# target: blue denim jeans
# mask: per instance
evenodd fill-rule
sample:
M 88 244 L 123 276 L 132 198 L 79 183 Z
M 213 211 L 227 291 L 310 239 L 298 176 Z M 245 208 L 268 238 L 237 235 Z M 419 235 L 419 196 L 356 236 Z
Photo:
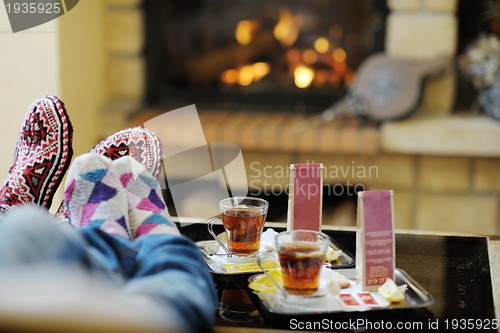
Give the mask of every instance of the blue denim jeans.
M 32 206 L 20 206 L 6 213 L 0 221 L 0 270 L 13 265 L 51 264 L 55 263 L 81 266 L 87 271 L 93 271 L 105 276 L 108 280 L 118 284 L 125 294 L 145 296 L 153 300 L 166 312 L 165 316 L 172 319 L 170 322 L 176 330 L 190 332 L 211 332 L 217 299 L 213 282 L 202 256 L 193 242 L 184 236 L 160 234 L 144 235 L 133 242 L 122 237 L 110 235 L 96 228 L 84 228 L 76 229 L 60 224 L 44 209 Z

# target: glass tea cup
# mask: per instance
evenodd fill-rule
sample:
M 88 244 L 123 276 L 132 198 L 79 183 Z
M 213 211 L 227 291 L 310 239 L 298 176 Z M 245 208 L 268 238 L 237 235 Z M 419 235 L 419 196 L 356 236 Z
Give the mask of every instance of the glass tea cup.
M 220 219 L 214 218 L 210 220 L 208 224 L 209 232 L 229 256 L 235 255 L 238 256 L 252 256 L 259 252 L 261 237 L 268 209 L 268 202 L 264 199 L 248 197 L 232 197 L 224 199 L 219 202 L 219 206 L 221 215 Z M 213 224 L 217 221 L 221 221 L 224 227 L 225 233 L 227 237 L 227 247 L 213 231 Z
M 282 273 L 283 286 L 282 287 L 264 270 L 266 274 L 282 291 L 285 297 L 289 295 L 308 297 L 313 296 L 317 293 L 319 286 L 321 268 L 322 268 L 330 241 L 329 236 L 321 232 L 305 230 L 294 230 L 279 233 L 275 238 L 277 251 Z M 262 269 L 261 261 L 258 262 Z
M 260 318 L 258 311 L 251 300 L 246 289 L 226 289 L 222 291 L 221 300 L 219 306 L 219 313 L 220 317 L 228 321 L 241 322 L 251 322 L 258 321 Z

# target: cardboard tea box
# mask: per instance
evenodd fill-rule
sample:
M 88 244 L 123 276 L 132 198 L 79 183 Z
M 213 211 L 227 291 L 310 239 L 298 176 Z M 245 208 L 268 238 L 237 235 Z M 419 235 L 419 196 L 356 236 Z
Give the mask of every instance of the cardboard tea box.
M 321 163 L 313 163 L 311 164 L 291 164 L 290 169 L 289 198 L 288 205 L 287 230 L 306 230 L 321 231 L 322 222 L 323 166 Z
M 389 278 L 394 280 L 395 260 L 394 215 L 393 204 L 393 190 L 382 190 L 380 191 L 363 191 L 358 193 L 357 223 L 356 240 L 356 260 L 357 282 L 359 288 L 366 291 L 375 291 Z

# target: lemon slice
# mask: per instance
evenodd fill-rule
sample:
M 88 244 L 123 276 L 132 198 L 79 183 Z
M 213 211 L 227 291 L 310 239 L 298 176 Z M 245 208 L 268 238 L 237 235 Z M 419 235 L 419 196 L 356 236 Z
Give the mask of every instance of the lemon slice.
M 250 289 L 260 292 L 274 292 L 277 288 L 274 282 L 270 279 L 268 275 L 262 274 L 254 279 L 249 285 Z M 281 270 L 277 269 L 273 269 L 268 271 L 268 273 L 272 278 L 277 283 L 281 286 L 283 285 L 282 278 L 282 274 Z
M 342 250 L 335 250 L 331 247 L 328 247 L 325 257 L 325 261 L 327 262 L 331 262 L 337 260 L 342 252 Z
M 383 285 L 378 288 L 378 290 L 379 294 L 391 302 L 399 302 L 403 301 L 405 297 L 403 293 L 393 280 L 389 278 L 386 281 Z

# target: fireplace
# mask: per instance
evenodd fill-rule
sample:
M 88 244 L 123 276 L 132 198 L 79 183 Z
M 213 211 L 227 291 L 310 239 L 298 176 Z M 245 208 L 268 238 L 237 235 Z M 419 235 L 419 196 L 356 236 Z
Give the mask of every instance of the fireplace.
M 271 0 L 267 1 L 197 0 L 177 1 L 145 1 L 146 25 L 146 53 L 147 73 L 146 104 L 151 107 L 164 107 L 173 108 L 195 103 L 199 109 L 258 109 L 263 111 L 284 110 L 299 110 L 309 112 L 321 111 L 342 96 L 355 78 L 355 70 L 364 59 L 371 54 L 383 50 L 385 21 L 387 10 L 385 1 L 363 0 Z

